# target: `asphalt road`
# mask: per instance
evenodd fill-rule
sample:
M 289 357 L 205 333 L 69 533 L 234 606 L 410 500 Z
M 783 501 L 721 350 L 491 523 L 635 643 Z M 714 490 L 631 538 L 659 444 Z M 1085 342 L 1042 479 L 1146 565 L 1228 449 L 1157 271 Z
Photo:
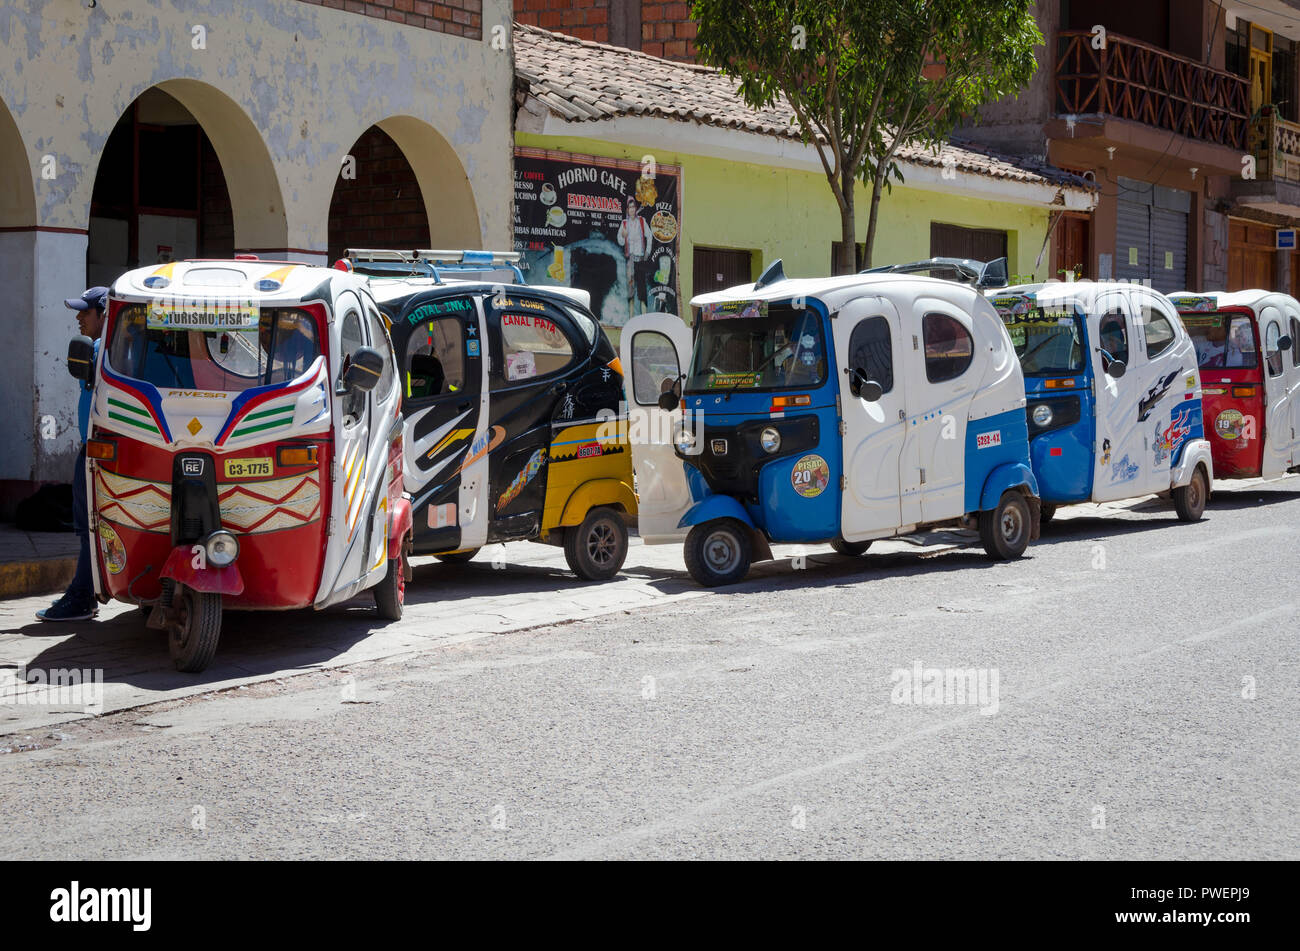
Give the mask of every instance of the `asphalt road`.
M 1300 717 L 1300 570 L 1297 566 L 1300 478 L 1216 492 L 1204 522 L 1185 526 L 1158 499 L 1134 506 L 1064 510 L 1022 561 L 991 565 L 980 550 L 887 546 L 854 560 L 819 549 L 804 571 L 784 559 L 725 592 L 655 602 L 548 626 L 440 640 L 345 666 L 292 667 L 276 678 L 175 696 L 153 704 L 0 740 L 1 858 L 1047 858 L 1293 859 L 1300 856 Z M 917 664 L 921 670 L 975 670 L 987 689 L 982 698 L 903 689 Z M 679 561 L 658 580 L 673 592 L 691 590 Z M 438 620 L 418 613 L 400 623 L 415 632 Z

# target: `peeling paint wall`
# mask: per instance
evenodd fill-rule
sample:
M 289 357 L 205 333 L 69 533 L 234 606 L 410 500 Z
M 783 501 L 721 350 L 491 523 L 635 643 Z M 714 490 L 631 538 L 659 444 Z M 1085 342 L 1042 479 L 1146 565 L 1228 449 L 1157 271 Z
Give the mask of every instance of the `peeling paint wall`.
M 219 157 L 231 198 L 235 247 L 324 264 L 331 199 L 341 163 L 370 126 L 380 125 L 404 150 L 420 182 L 435 245 L 507 247 L 510 241 L 512 52 L 493 40 L 509 34 L 510 0 L 483 0 L 479 22 L 463 36 L 295 0 L 142 0 L 86 5 L 78 0 L 0 0 L 0 236 L 0 274 L 25 273 L 30 288 L 8 298 L 6 339 L 20 342 L 0 359 L 1 396 L 32 394 L 0 430 L 0 479 L 68 479 L 67 465 L 75 450 L 75 386 L 60 364 L 75 323 L 60 301 L 84 289 L 86 233 L 97 166 L 112 127 L 142 92 L 157 85 L 181 102 L 201 124 Z M 37 440 L 36 421 L 47 412 L 60 422 L 56 440 Z

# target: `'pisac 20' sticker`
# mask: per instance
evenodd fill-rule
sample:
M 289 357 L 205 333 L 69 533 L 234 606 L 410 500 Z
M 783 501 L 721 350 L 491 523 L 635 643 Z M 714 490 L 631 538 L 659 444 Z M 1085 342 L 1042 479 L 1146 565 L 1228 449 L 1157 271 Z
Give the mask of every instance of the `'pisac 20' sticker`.
M 127 558 L 124 546 L 112 525 L 106 521 L 101 520 L 98 529 L 100 540 L 100 545 L 107 571 L 115 576 L 125 568 Z
M 806 498 L 818 497 L 828 485 L 830 476 L 828 463 L 818 454 L 808 454 L 799 459 L 795 464 L 791 476 L 792 486 L 797 493 Z

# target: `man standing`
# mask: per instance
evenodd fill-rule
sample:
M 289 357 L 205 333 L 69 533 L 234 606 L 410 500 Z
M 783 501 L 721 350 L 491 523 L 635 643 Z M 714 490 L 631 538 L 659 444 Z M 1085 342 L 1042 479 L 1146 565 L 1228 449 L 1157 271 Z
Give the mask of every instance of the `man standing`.
M 78 414 L 80 444 L 73 481 L 73 503 L 74 527 L 79 537 L 80 549 L 75 575 L 64 595 L 50 607 L 37 612 L 38 619 L 45 621 L 75 621 L 92 619 L 97 612 L 90 566 L 90 544 L 86 484 L 86 443 L 93 390 L 93 384 L 79 381 L 80 391 Z M 65 306 L 76 312 L 80 333 L 94 340 L 94 350 L 97 358 L 104 323 L 108 288 L 98 286 L 87 289 L 80 297 L 65 299 Z
M 626 212 L 617 236 L 618 243 L 623 247 L 627 266 L 629 309 L 629 319 L 641 312 L 642 307 L 649 308 L 649 289 L 655 265 L 650 259 L 653 245 L 653 236 L 649 223 L 640 214 L 640 207 L 635 198 L 629 197 L 626 203 Z

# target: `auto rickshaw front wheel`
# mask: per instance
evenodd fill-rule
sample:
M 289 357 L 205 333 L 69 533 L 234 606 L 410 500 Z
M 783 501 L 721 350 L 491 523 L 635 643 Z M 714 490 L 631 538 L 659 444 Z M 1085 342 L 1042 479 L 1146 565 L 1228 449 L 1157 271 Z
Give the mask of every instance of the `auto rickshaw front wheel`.
M 1029 505 L 1021 491 L 1009 490 L 1003 493 L 995 510 L 981 511 L 979 518 L 979 533 L 984 549 L 989 557 L 995 560 L 1008 560 L 1020 557 L 1028 546 L 1031 530 Z
M 403 615 L 405 585 L 408 573 L 408 559 L 411 547 L 408 535 L 399 549 L 396 557 L 388 559 L 386 574 L 373 589 L 378 615 L 387 621 L 400 621 Z
M 1195 522 L 1200 520 L 1204 512 L 1208 495 L 1204 470 L 1198 465 L 1187 486 L 1174 488 L 1171 493 L 1177 515 L 1180 520 L 1187 522 Z
M 735 583 L 743 579 L 749 570 L 752 558 L 752 544 L 747 527 L 736 519 L 724 518 L 703 523 L 692 528 L 685 542 L 684 559 L 689 573 L 696 582 L 705 587 L 713 587 Z
M 186 586 L 178 585 L 174 594 L 167 628 L 170 655 L 177 671 L 199 673 L 207 667 L 214 655 L 219 640 L 222 620 L 222 596 L 217 593 L 198 592 Z
M 625 561 L 628 550 L 628 528 L 617 510 L 603 506 L 591 509 L 579 526 L 564 531 L 564 551 L 569 568 L 582 579 L 592 581 L 608 580 L 618 573 Z

